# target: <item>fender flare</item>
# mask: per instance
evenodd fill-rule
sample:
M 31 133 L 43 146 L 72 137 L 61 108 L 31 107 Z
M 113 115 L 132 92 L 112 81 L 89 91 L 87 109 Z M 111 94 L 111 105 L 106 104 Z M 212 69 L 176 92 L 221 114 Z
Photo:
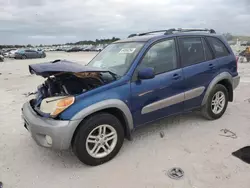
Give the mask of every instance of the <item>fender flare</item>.
M 87 107 L 83 109 L 74 115 L 71 120 L 72 121 L 78 122 L 78 124 L 72 128 L 73 130 L 72 137 L 80 122 L 88 116 L 96 112 L 110 108 L 116 108 L 120 110 L 123 114 L 126 123 L 125 126 L 124 124 L 128 139 L 131 139 L 131 134 L 134 129 L 132 114 L 131 114 L 130 110 L 126 104 L 122 101 L 118 99 L 108 99 L 94 104 Z
M 232 75 L 227 72 L 223 72 L 219 74 L 210 82 L 210 83 L 203 98 L 202 102 L 202 106 L 205 105 L 208 99 L 208 97 L 211 91 L 217 83 L 221 81 L 226 79 L 227 80 L 233 85 L 233 79 Z

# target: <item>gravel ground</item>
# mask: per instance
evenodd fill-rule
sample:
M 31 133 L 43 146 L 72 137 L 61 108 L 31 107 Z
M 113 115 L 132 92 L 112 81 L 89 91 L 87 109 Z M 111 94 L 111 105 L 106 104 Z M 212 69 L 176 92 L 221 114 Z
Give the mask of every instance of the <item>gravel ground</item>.
M 89 167 L 81 164 L 71 151 L 59 152 L 37 146 L 23 126 L 21 118 L 21 106 L 27 99 L 24 94 L 31 91 L 35 91 L 37 85 L 41 83 L 43 79 L 29 74 L 28 69 L 29 64 L 62 58 L 83 63 L 91 59 L 96 53 L 75 53 L 49 52 L 46 59 L 24 60 L 7 60 L 0 64 L 0 159 L 0 179 L 3 183 L 5 188 L 11 187 L 16 188 L 52 188 L 56 187 L 65 188 L 75 187 L 102 188 L 154 188 L 178 187 L 193 188 L 250 188 L 250 166 L 231 155 L 232 152 L 250 144 L 250 117 L 249 113 L 250 101 L 250 64 L 239 64 L 239 71 L 242 78 L 240 85 L 235 91 L 235 101 L 229 104 L 227 111 L 221 119 L 214 121 L 205 120 L 195 113 L 187 114 L 162 120 L 152 125 L 141 128 L 135 132 L 133 141 L 125 141 L 120 153 L 111 161 L 103 165 L 95 167 Z M 175 166 L 180 167 L 184 170 L 185 174 L 184 178 L 180 180 L 172 180 L 166 174 L 167 170 Z M 228 138 L 220 136 L 220 130 L 225 128 L 237 133 L 237 139 Z M 160 133 L 165 134 L 161 139 Z

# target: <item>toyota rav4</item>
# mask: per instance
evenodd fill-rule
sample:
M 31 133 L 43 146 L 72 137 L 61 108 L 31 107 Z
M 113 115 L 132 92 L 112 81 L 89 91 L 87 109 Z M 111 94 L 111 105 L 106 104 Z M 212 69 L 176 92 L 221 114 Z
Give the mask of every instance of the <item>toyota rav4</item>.
M 238 86 L 240 79 L 237 70 L 237 59 L 229 45 L 222 36 L 216 34 L 214 30 L 206 29 L 171 29 L 131 35 L 126 39 L 114 42 L 108 46 L 91 60 L 86 66 L 64 60 L 56 60 L 51 62 L 29 65 L 30 74 L 35 74 L 45 78 L 45 82 L 38 87 L 35 98 L 22 105 L 22 115 L 25 126 L 38 145 L 60 150 L 72 148 L 79 160 L 88 165 L 99 165 L 112 159 L 119 151 L 125 138 L 131 140 L 131 134 L 137 127 L 168 116 L 199 109 L 206 119 L 213 120 L 220 118 L 224 113 L 229 102 L 233 101 L 233 90 Z

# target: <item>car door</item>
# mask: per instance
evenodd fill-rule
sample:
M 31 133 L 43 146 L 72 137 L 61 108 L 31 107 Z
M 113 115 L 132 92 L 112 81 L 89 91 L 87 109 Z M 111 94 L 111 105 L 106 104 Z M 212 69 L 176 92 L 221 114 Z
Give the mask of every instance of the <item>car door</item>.
M 31 57 L 34 58 L 38 58 L 39 54 L 36 50 L 31 50 Z
M 182 70 L 179 65 L 177 57 L 176 42 L 174 38 L 172 38 L 154 44 L 148 49 L 134 73 L 133 78 L 131 82 L 131 109 L 135 126 L 143 124 L 169 115 L 181 112 L 183 109 L 183 105 L 184 95 L 182 92 L 184 86 L 183 83 L 183 77 Z M 155 77 L 151 79 L 141 80 L 137 78 L 138 72 L 144 68 L 149 68 L 149 67 L 153 68 L 155 73 Z
M 232 52 L 231 54 L 230 51 L 220 39 L 213 37 L 206 37 L 206 38 L 212 49 L 216 59 L 217 63 L 216 63 L 221 72 L 226 71 L 230 72 L 233 76 L 236 76 L 237 74 L 237 65 L 235 56 Z
M 195 37 L 191 36 L 192 37 L 179 37 L 178 40 L 179 49 L 180 49 L 181 64 L 183 68 L 183 74 L 185 81 L 185 99 L 184 106 L 185 110 L 189 110 L 200 106 L 202 102 L 206 88 L 218 72 L 218 67 L 215 60 L 211 49 L 204 38 L 199 36 Z
M 31 50 L 25 50 L 25 52 L 24 53 L 27 58 L 32 58 L 32 55 Z

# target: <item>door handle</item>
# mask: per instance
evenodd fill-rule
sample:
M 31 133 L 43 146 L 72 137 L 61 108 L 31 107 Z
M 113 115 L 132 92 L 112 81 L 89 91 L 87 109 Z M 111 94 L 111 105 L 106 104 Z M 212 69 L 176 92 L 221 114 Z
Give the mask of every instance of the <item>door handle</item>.
M 173 77 L 174 80 L 178 80 L 181 76 L 178 74 L 174 74 Z
M 216 68 L 215 67 L 213 64 L 209 64 L 209 68 L 212 69 Z

